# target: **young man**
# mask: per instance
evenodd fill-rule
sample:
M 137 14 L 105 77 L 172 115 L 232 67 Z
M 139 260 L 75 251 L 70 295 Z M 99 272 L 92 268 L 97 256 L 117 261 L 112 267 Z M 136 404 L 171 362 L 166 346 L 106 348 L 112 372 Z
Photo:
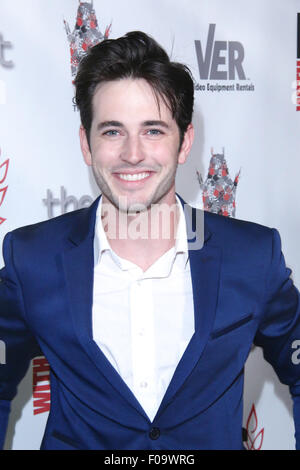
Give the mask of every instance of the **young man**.
M 300 449 L 300 368 L 292 359 L 295 343 L 300 337 L 300 318 L 299 295 L 291 280 L 282 255 L 278 231 L 257 225 L 190 209 L 175 192 L 176 166 L 185 162 L 193 141 L 193 82 L 187 67 L 170 61 L 167 55 L 155 41 L 141 32 L 132 32 L 116 40 L 107 40 L 92 48 L 82 62 L 76 80 L 76 99 L 81 115 L 80 139 L 84 160 L 91 166 L 102 195 L 91 207 L 9 233 L 4 240 L 5 266 L 1 272 L 0 295 L 0 338 L 6 348 L 6 364 L 0 365 L 0 431 L 3 444 L 11 401 L 31 359 L 36 355 L 45 354 L 51 368 L 51 408 L 41 449 L 242 449 L 242 422 L 243 368 L 253 343 L 264 348 L 265 357 L 274 367 L 281 381 L 289 385 L 293 398 L 297 445 Z

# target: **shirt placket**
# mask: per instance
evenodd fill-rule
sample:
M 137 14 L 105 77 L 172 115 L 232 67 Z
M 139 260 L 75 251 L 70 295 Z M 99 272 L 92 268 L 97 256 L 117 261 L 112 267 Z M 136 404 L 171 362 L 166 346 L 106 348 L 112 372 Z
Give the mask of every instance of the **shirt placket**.
M 157 403 L 155 367 L 155 342 L 154 319 L 154 310 L 152 294 L 152 280 L 139 278 L 133 281 L 130 288 L 131 332 L 132 347 L 131 350 L 133 378 L 133 387 L 134 393 L 137 399 L 150 418 L 155 414 Z

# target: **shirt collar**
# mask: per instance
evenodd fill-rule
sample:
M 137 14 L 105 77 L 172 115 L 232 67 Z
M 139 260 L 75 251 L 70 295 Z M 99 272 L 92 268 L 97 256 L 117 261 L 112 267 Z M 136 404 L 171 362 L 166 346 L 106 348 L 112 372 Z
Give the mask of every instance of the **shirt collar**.
M 94 243 L 95 253 L 95 265 L 101 262 L 101 259 L 104 252 L 110 252 L 113 259 L 122 269 L 128 269 L 135 264 L 119 257 L 112 249 L 109 243 L 103 226 L 101 217 L 102 205 L 102 197 L 101 197 L 98 205 L 96 217 L 96 223 Z M 172 266 L 178 254 L 182 255 L 183 266 L 186 266 L 188 259 L 188 251 L 187 234 L 185 217 L 182 205 L 177 195 L 176 196 L 176 201 L 179 212 L 179 217 L 176 234 L 176 239 L 174 247 L 166 253 L 172 252 Z

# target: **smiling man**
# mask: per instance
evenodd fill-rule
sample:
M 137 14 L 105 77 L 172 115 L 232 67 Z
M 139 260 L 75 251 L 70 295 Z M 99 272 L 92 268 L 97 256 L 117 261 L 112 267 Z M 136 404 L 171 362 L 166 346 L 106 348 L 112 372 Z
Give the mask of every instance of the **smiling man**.
M 99 86 L 93 98 L 93 119 L 88 143 L 85 128 L 81 126 L 80 133 L 83 153 L 87 164 L 93 166 L 94 174 L 98 184 L 103 193 L 103 201 L 113 203 L 118 209 L 129 211 L 135 210 L 135 206 L 140 204 L 148 208 L 153 204 L 164 201 L 170 204 L 175 204 L 175 176 L 178 163 L 184 163 L 191 147 L 193 131 L 192 124 L 189 124 L 179 149 L 180 138 L 179 129 L 167 105 L 159 97 L 159 108 L 152 89 L 145 79 L 124 78 L 124 79 L 105 83 Z M 119 205 L 121 195 L 127 200 L 125 208 Z
M 94 175 L 102 194 L 102 204 L 111 216 L 108 221 L 108 228 L 112 227 L 112 220 L 121 220 L 114 212 L 119 211 L 127 213 L 125 220 L 126 227 L 118 227 L 118 231 L 127 235 L 126 243 L 115 236 L 115 229 L 110 237 L 111 230 L 107 230 L 107 236 L 115 252 L 145 269 L 164 253 L 174 245 L 177 220 L 175 189 L 175 180 L 177 165 L 185 162 L 193 142 L 193 125 L 189 123 L 181 141 L 179 128 L 168 106 L 159 96 L 155 96 L 153 90 L 146 80 L 141 78 L 123 78 L 125 79 L 105 82 L 98 86 L 92 101 L 93 115 L 89 137 L 85 128 L 81 125 L 80 132 L 81 147 L 86 163 L 92 166 Z M 160 237 L 151 236 L 151 222 L 157 209 L 157 203 L 162 210 L 165 225 L 169 228 L 167 238 L 160 229 Z M 148 228 L 143 237 L 129 237 L 128 226 L 136 216 L 140 226 Z
M 5 362 L 0 363 L 0 442 L 3 446 L 12 399 L 31 359 L 37 355 L 45 355 L 51 367 L 51 408 L 41 448 L 47 450 L 103 449 L 185 450 L 210 449 L 243 449 L 242 434 L 244 365 L 253 344 L 263 348 L 265 357 L 273 366 L 280 380 L 288 385 L 293 398 L 297 448 L 300 448 L 300 385 L 299 362 L 293 359 L 300 336 L 300 309 L 299 294 L 290 277 L 291 271 L 285 267 L 278 231 L 259 225 L 203 212 L 187 205 L 174 190 L 177 166 L 185 163 L 193 143 L 194 131 L 192 120 L 194 97 L 193 80 L 187 67 L 171 61 L 164 50 L 149 36 L 141 32 L 131 32 L 116 40 L 106 40 L 91 49 L 81 62 L 75 82 L 77 104 L 81 115 L 80 143 L 85 163 L 91 167 L 102 195 L 90 207 L 14 231 L 5 236 L 3 250 L 5 266 L 0 272 L 0 340 L 5 349 Z

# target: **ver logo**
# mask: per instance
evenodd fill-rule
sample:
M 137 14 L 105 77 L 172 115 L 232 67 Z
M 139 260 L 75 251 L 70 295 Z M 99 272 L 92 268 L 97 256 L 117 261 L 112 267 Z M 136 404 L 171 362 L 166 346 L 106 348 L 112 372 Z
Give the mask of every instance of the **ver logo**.
M 241 80 L 246 80 L 246 78 L 242 64 L 244 59 L 244 47 L 240 42 L 234 41 L 214 41 L 216 24 L 210 24 L 209 27 L 205 53 L 204 52 L 200 41 L 195 39 L 195 46 L 198 64 L 200 79 L 223 80 L 235 80 L 236 76 Z M 221 54 L 225 52 L 225 56 Z

